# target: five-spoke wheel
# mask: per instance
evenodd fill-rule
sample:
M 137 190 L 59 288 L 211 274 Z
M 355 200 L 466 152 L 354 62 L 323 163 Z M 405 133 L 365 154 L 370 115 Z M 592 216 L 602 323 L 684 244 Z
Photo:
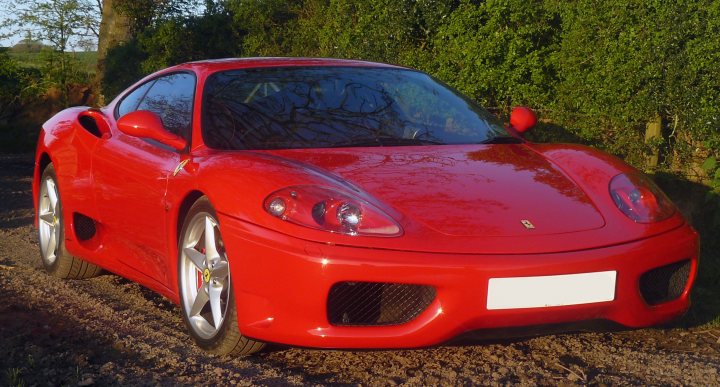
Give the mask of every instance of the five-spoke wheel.
M 249 354 L 260 350 L 264 345 L 241 335 L 237 325 L 237 316 L 232 289 L 230 266 L 221 235 L 215 212 L 206 198 L 201 198 L 192 206 L 185 220 L 180 238 L 178 271 L 179 275 L 179 290 L 184 319 L 192 336 L 201 348 L 219 354 Z
M 46 266 L 52 266 L 55 262 L 58 256 L 58 243 L 61 239 L 60 234 L 62 230 L 62 215 L 60 209 L 59 197 L 56 183 L 53 176 L 46 174 L 40 185 L 40 192 L 38 206 L 38 227 L 41 256 Z
M 222 246 L 222 241 L 219 237 L 217 222 L 210 213 L 199 213 L 194 217 L 185 234 L 181 254 L 182 291 L 184 298 L 189 320 L 197 334 L 206 339 L 212 338 L 218 331 L 227 313 L 230 282 L 228 262 Z

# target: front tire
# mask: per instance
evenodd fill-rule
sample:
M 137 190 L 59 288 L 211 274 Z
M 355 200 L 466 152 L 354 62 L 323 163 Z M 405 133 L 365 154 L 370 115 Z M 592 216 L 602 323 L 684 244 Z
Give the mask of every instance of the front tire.
M 249 355 L 262 349 L 264 344 L 243 336 L 238 327 L 236 306 L 229 268 L 230 264 L 223 243 L 216 214 L 208 199 L 203 197 L 191 207 L 185 219 L 179 239 L 178 284 L 182 315 L 191 336 L 200 348 L 217 355 Z
M 54 169 L 53 164 L 49 164 L 44 170 L 41 177 L 38 201 L 37 221 L 38 225 L 38 239 L 40 246 L 40 254 L 43 265 L 48 273 L 56 277 L 64 279 L 84 279 L 94 277 L 101 273 L 101 268 L 95 265 L 74 257 L 65 251 L 65 225 L 62 208 L 62 203 L 57 184 L 57 179 Z

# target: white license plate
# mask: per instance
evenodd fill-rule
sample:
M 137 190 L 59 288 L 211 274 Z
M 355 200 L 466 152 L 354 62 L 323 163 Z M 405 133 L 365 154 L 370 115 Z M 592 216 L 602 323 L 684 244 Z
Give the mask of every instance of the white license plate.
M 488 287 L 487 310 L 549 307 L 613 301 L 615 296 L 616 271 L 599 272 L 563 275 L 529 277 L 491 278 Z

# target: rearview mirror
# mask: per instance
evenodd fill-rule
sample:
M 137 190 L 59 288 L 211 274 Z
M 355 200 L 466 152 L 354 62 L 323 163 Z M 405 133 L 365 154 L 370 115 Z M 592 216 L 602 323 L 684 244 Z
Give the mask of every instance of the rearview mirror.
M 135 137 L 151 139 L 168 146 L 178 151 L 182 151 L 187 147 L 187 143 L 183 138 L 165 130 L 164 126 L 161 120 L 157 115 L 149 111 L 140 110 L 126 114 L 117 121 L 118 129 L 124 134 Z
M 536 125 L 537 121 L 537 117 L 534 112 L 530 109 L 524 106 L 520 106 L 514 108 L 511 113 L 510 118 L 510 125 L 520 134 L 522 134 Z

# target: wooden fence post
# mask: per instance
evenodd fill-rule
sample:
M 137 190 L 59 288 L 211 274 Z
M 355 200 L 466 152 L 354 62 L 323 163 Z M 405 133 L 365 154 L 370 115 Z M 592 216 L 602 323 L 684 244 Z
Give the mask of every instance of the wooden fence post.
M 662 119 L 660 115 L 656 114 L 654 118 L 649 121 L 646 125 L 645 138 L 645 143 L 656 142 L 662 138 Z M 655 147 L 651 155 L 647 156 L 646 161 L 646 170 L 654 170 L 657 168 L 659 160 L 659 148 Z

